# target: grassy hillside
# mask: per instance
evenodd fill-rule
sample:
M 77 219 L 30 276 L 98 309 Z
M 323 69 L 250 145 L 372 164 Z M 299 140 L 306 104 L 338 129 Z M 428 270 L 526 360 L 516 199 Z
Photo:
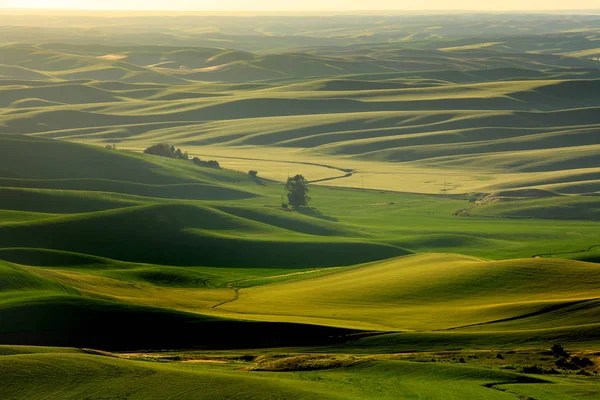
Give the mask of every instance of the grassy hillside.
M 4 301 L 8 300 L 8 294 L 12 292 L 33 291 L 55 291 L 59 292 L 64 290 L 65 288 L 52 281 L 46 280 L 15 265 L 2 261 L 0 265 L 0 276 L 2 277 L 2 281 L 0 289 L 4 297 Z
M 429 254 L 408 257 L 341 269 L 288 271 L 249 269 L 237 271 L 211 268 L 172 268 L 157 266 L 139 266 L 114 262 L 46 267 L 21 267 L 19 276 L 29 276 L 27 283 L 9 287 L 3 306 L 2 317 L 14 322 L 4 328 L 2 338 L 5 343 L 48 345 L 74 345 L 110 349 L 163 348 L 176 339 L 168 333 L 152 335 L 141 341 L 135 337 L 151 322 L 162 318 L 176 333 L 178 324 L 185 323 L 192 331 L 189 336 L 177 333 L 178 347 L 220 348 L 293 345 L 323 343 L 328 328 L 320 328 L 312 325 L 340 327 L 338 340 L 349 341 L 347 349 L 370 348 L 372 352 L 391 352 L 461 348 L 509 348 L 520 345 L 539 347 L 555 342 L 587 346 L 597 346 L 598 270 L 595 264 L 576 261 L 539 258 L 522 260 L 492 261 L 453 255 Z M 246 328 L 245 341 L 232 344 L 220 336 L 223 328 L 240 323 L 239 319 L 257 321 Z M 115 336 L 108 331 L 110 325 L 101 321 L 119 319 L 135 321 L 126 335 Z M 345 335 L 357 330 L 401 332 L 356 340 Z M 282 322 L 297 324 L 298 336 L 280 333 L 279 329 L 288 329 Z M 203 332 L 211 325 L 212 334 L 194 332 L 191 323 Z M 68 322 L 57 318 L 58 313 L 69 316 Z M 28 317 L 15 322 L 25 311 Z M 504 336 L 502 340 L 495 339 L 499 332 Z
M 600 277 L 597 265 L 567 261 L 542 259 L 489 262 L 478 259 L 448 255 L 418 255 L 358 267 L 300 281 L 239 290 L 239 299 L 219 307 L 220 310 L 231 311 L 248 317 L 276 315 L 283 320 L 320 322 L 340 326 L 354 326 L 372 329 L 420 331 L 427 330 L 441 330 L 469 325 L 485 325 L 487 330 L 503 329 L 495 323 L 505 320 L 515 321 L 512 330 L 555 328 L 561 326 L 577 326 L 592 323 L 598 311 L 596 301 L 598 294 L 595 288 Z
M 4 248 L 16 247 L 60 250 L 124 260 L 159 264 L 234 267 L 289 267 L 294 268 L 345 265 L 404 254 L 406 250 L 390 245 L 359 241 L 351 237 L 362 236 L 351 228 L 300 215 L 257 209 L 206 206 L 197 203 L 167 202 L 164 198 L 180 200 L 222 200 L 233 201 L 255 197 L 263 190 L 258 181 L 238 173 L 199 167 L 188 161 L 171 160 L 24 136 L 6 135 L 2 137 L 4 155 L 2 162 L 4 174 L 1 207 L 13 211 L 64 214 L 35 221 L 3 221 L 0 228 Z M 266 250 L 279 247 L 280 254 Z
M 343 191 L 315 186 L 311 188 L 314 208 L 293 211 L 280 208 L 282 189 L 280 185 L 256 180 L 237 172 L 199 167 L 190 162 L 25 136 L 7 135 L 2 137 L 6 154 L 0 166 L 3 172 L 0 205 L 5 211 L 0 228 L 3 247 L 58 250 L 128 261 L 172 265 L 235 267 L 303 268 L 348 265 L 417 252 L 453 252 L 491 258 L 523 257 L 559 252 L 576 252 L 599 244 L 597 226 L 594 222 L 576 223 L 568 220 L 589 219 L 579 206 L 586 204 L 593 210 L 594 197 L 561 197 L 537 200 L 556 212 L 564 200 L 574 202 L 569 213 L 560 214 L 554 219 L 565 219 L 559 231 L 549 235 L 548 227 L 555 222 L 493 221 L 455 216 L 457 211 L 474 213 L 484 206 L 474 207 L 466 199 L 437 197 L 369 191 Z M 515 203 L 515 211 L 532 218 L 525 201 Z M 314 165 L 314 169 L 322 168 L 341 175 L 345 172 Z M 579 172 L 574 179 L 589 179 L 590 175 Z
M 572 382 L 555 378 L 549 380 L 520 375 L 515 372 L 492 370 L 454 365 L 434 365 L 394 360 L 372 362 L 348 368 L 302 372 L 247 372 L 239 370 L 239 366 L 232 362 L 224 364 L 182 363 L 152 363 L 126 360 L 87 354 L 48 353 L 17 356 L 5 356 L 0 359 L 0 371 L 9 397 L 23 394 L 19 381 L 25 376 L 34 377 L 41 373 L 43 377 L 27 388 L 26 393 L 33 398 L 77 398 L 95 396 L 99 393 L 116 396 L 126 395 L 131 398 L 144 398 L 161 394 L 181 398 L 208 399 L 217 396 L 235 396 L 243 391 L 245 398 L 276 398 L 305 399 L 317 397 L 327 399 L 348 399 L 395 398 L 419 395 L 425 391 L 434 399 L 457 397 L 470 398 L 509 399 L 520 393 L 544 392 L 547 399 L 557 399 L 569 392 L 583 398 L 592 398 L 595 385 L 580 389 Z M 55 382 L 57 377 L 56 373 L 45 373 L 48 364 L 60 367 L 61 374 L 60 385 Z M 88 377 L 81 383 L 82 375 Z
M 269 227 L 254 226 L 249 222 L 206 208 L 175 204 L 167 205 L 145 206 L 109 212 L 92 213 L 85 216 L 66 217 L 19 225 L 5 225 L 0 227 L 0 236 L 5 247 L 17 247 L 50 248 L 113 258 L 127 261 L 150 262 L 169 265 L 198 265 L 232 267 L 236 266 L 253 267 L 284 267 L 331 266 L 344 265 L 408 253 L 403 249 L 385 245 L 346 240 L 303 237 Z M 243 235 L 256 234 L 253 238 L 235 234 L 235 230 L 244 231 Z M 266 250 L 278 248 L 277 254 Z

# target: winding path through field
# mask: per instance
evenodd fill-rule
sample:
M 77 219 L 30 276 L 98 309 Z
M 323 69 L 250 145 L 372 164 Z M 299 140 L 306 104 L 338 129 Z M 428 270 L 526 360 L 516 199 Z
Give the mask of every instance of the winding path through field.
M 305 165 L 320 167 L 333 170 L 339 171 L 344 173 L 344 175 L 337 175 L 333 176 L 310 181 L 312 183 L 327 181 L 331 180 L 336 179 L 346 178 L 352 176 L 355 172 L 354 170 L 342 168 L 326 164 L 308 162 L 281 160 L 266 159 L 246 157 L 240 157 L 228 156 L 209 154 L 194 154 L 191 156 L 221 158 L 252 161 L 271 162 L 290 164 Z

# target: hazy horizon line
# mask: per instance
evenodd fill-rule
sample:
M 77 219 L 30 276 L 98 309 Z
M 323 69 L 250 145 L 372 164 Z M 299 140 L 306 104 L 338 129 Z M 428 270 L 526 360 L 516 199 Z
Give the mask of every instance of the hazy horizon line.
M 412 9 L 354 9 L 342 10 L 338 9 L 306 10 L 286 10 L 282 9 L 272 10 L 255 10 L 241 9 L 237 10 L 229 9 L 216 10 L 175 8 L 171 9 L 129 9 L 125 8 L 121 9 L 85 8 L 57 7 L 52 8 L 26 7 L 13 7 L 0 5 L 0 10 L 5 11 L 14 11 L 29 12 L 33 11 L 54 12 L 112 12 L 119 13 L 123 12 L 140 13 L 180 13 L 182 12 L 204 14 L 209 13 L 221 13 L 225 14 L 229 13 L 246 14 L 312 14 L 325 13 L 332 14 L 355 13 L 373 14 L 374 13 L 449 13 L 453 14 L 470 13 L 503 14 L 501 13 L 520 14 L 574 13 L 589 12 L 600 12 L 600 7 L 596 8 L 551 9 L 499 9 L 495 10 L 489 9 Z

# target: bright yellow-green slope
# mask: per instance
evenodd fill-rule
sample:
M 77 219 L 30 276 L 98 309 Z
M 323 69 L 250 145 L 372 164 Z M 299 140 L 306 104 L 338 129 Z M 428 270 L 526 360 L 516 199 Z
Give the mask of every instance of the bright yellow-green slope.
M 498 261 L 490 261 L 464 256 L 440 254 L 425 254 L 398 258 L 337 271 L 324 275 L 286 283 L 241 289 L 237 300 L 217 308 L 226 315 L 244 318 L 306 322 L 347 327 L 383 330 L 412 330 L 425 331 L 447 329 L 476 324 L 491 325 L 506 320 L 514 320 L 513 329 L 543 328 L 580 325 L 598 322 L 600 306 L 600 269 L 596 264 L 554 259 L 529 259 Z

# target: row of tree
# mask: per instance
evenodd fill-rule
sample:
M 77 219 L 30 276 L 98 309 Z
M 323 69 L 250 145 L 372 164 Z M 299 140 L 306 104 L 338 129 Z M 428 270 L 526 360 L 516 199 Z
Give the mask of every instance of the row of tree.
M 175 148 L 174 146 L 162 143 L 161 143 L 150 146 L 143 153 L 169 158 L 180 159 L 185 160 L 189 160 L 189 156 L 187 151 L 183 152 L 180 148 Z M 195 156 L 191 161 L 196 165 L 204 167 L 220 169 L 221 168 L 219 164 L 216 160 L 211 160 L 205 161 Z
M 187 152 L 184 152 L 179 148 L 176 149 L 174 146 L 162 143 L 161 143 L 150 146 L 143 153 L 169 158 L 173 158 L 187 160 L 190 158 Z

